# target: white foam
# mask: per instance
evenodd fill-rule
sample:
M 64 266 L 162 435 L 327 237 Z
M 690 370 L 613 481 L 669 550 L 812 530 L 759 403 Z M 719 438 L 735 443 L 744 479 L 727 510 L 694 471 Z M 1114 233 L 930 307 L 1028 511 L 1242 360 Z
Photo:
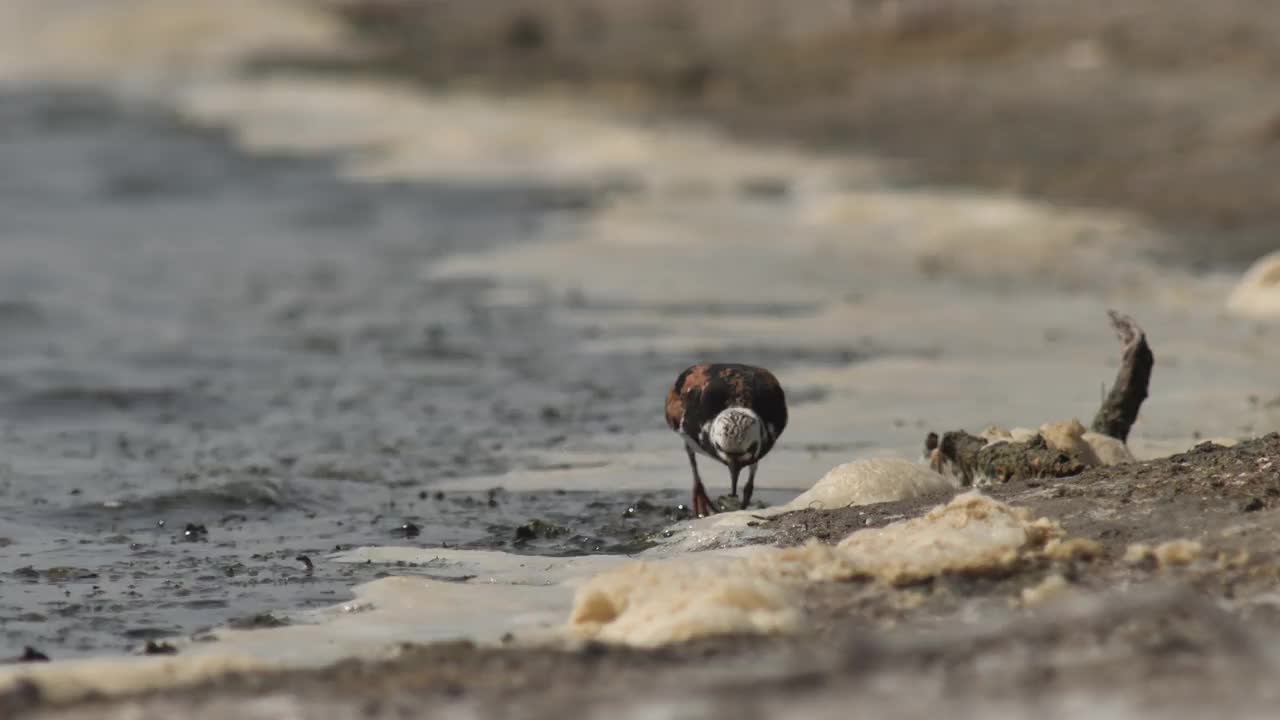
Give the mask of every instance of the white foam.
M 1229 296 L 1227 303 L 1228 309 L 1238 315 L 1257 318 L 1280 318 L 1280 251 L 1275 251 L 1257 260 L 1246 272 Z
M 955 488 L 955 484 L 947 478 L 919 464 L 898 458 L 875 458 L 842 464 L 832 469 L 811 488 L 784 506 L 773 510 L 774 514 L 803 509 L 830 509 L 910 499 Z
M 959 496 L 923 516 L 853 533 L 835 547 L 814 542 L 798 548 L 747 547 L 735 557 L 698 555 L 625 564 L 598 575 L 578 588 L 569 626 L 578 635 L 602 641 L 642 646 L 654 646 L 709 635 L 732 633 L 769 633 L 795 630 L 804 624 L 804 585 L 870 576 L 894 587 L 946 573 L 981 575 L 1005 572 L 1029 552 L 1038 552 L 1049 540 L 1062 537 L 1061 528 L 1046 519 L 1032 520 L 1026 512 L 972 492 Z
M 49 663 L 12 665 L 0 667 L 0 693 L 11 690 L 19 683 L 27 681 L 37 683 L 43 698 L 51 702 L 71 701 L 90 695 L 110 696 L 188 684 L 235 672 L 245 672 L 280 667 L 276 663 L 241 653 L 220 650 L 191 655 L 167 657 L 108 657 L 57 661 Z
M 773 531 L 764 520 L 792 511 L 810 509 L 833 509 L 916 498 L 928 494 L 955 488 L 953 481 L 920 464 L 899 458 L 881 457 L 843 463 L 831 469 L 807 490 L 785 504 L 758 510 L 732 511 L 678 523 L 672 527 L 657 547 L 644 552 L 641 556 L 666 557 L 686 553 L 739 546 L 772 535 Z

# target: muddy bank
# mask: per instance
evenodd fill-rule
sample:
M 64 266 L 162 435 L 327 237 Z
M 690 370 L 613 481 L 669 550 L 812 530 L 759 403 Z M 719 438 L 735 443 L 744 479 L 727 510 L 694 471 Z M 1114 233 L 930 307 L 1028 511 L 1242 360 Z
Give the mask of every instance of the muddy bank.
M 313 717 L 397 717 L 462 705 L 478 713 L 514 706 L 531 718 L 576 711 L 596 715 L 624 705 L 649 708 L 695 707 L 725 718 L 753 702 L 794 704 L 824 713 L 855 696 L 863 707 L 906 713 L 918 703 L 948 701 L 970 714 L 984 708 L 1063 708 L 1086 697 L 1117 712 L 1187 712 L 1213 704 L 1233 711 L 1259 710 L 1272 700 L 1260 681 L 1275 669 L 1269 643 L 1280 631 L 1280 618 L 1271 599 L 1280 583 L 1280 564 L 1271 538 L 1280 522 L 1280 433 L 1229 448 L 1208 444 L 1166 459 L 1093 469 L 1071 479 L 1014 482 L 990 488 L 989 495 L 1058 521 L 1077 544 L 1018 564 L 997 575 L 937 577 L 891 590 L 865 581 L 813 585 L 808 594 L 809 629 L 798 635 L 779 637 L 720 637 L 648 651 L 593 644 L 574 650 L 478 648 L 468 643 L 403 648 L 397 658 L 383 662 L 348 661 L 319 671 L 234 674 L 192 689 L 45 707 L 34 684 L 7 694 L 0 705 L 20 717 L 161 717 L 176 711 L 187 717 L 225 717 L 273 702 Z M 853 531 L 923 514 L 946 497 L 839 510 L 797 512 L 771 520 L 779 544 L 797 544 L 814 537 L 836 540 Z
M 492 188 L 444 183 L 352 183 L 334 177 L 332 159 L 253 155 L 239 151 L 226 131 L 194 125 L 159 105 L 124 102 L 99 91 L 9 91 L 0 96 L 0 164 L 19 170 L 0 180 L 1 327 L 6 333 L 0 396 L 0 658 L 16 656 L 32 644 L 58 661 L 79 655 L 141 650 L 147 640 L 186 635 L 260 614 L 331 605 L 378 571 L 357 567 L 335 568 L 319 559 L 336 548 L 391 542 L 549 554 L 635 551 L 672 519 L 685 491 L 502 491 L 506 471 L 565 472 L 592 462 L 544 454 L 591 449 L 653 426 L 653 395 L 686 359 L 681 353 L 637 351 L 588 356 L 577 351 L 580 335 L 562 321 L 576 301 L 544 291 L 512 306 L 495 306 L 491 280 L 424 282 L 421 269 L 447 255 L 503 243 L 538 242 L 538 224 L 586 217 L 602 195 L 591 187 L 509 182 Z M 735 350 L 778 368 L 793 363 L 848 364 L 855 351 L 777 345 Z M 473 491 L 439 490 L 443 480 L 489 475 Z M 302 554 L 318 561 L 313 571 L 295 559 Z
M 1047 0 L 1033 2 L 896 0 L 799 4 L 765 0 L 737 3 L 731 15 L 714 6 L 658 0 L 559 0 L 555 2 L 423 3 L 400 0 L 335 0 L 329 3 L 374 43 L 374 53 L 354 59 L 354 66 L 407 72 L 434 86 L 586 93 L 631 110 L 684 113 L 756 138 L 838 151 L 868 152 L 900 163 L 901 182 L 986 187 L 1072 204 L 1131 209 L 1156 221 L 1175 235 L 1166 257 L 1196 265 L 1241 265 L 1273 248 L 1280 225 L 1280 103 L 1270 91 L 1280 60 L 1280 10 L 1254 0 L 1109 3 L 1098 0 L 1069 6 Z M 759 192 L 786 192 L 763 178 Z

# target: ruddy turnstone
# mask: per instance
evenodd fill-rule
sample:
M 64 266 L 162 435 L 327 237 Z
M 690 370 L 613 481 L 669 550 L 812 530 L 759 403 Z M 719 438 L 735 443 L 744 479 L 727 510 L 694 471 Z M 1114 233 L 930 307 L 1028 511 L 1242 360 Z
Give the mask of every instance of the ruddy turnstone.
M 743 489 L 742 508 L 749 506 L 758 462 L 766 456 L 786 427 L 788 415 L 784 393 L 776 377 L 766 369 L 740 364 L 701 363 L 689 367 L 678 376 L 666 399 L 665 414 L 668 426 L 683 438 L 693 473 L 692 500 L 691 507 L 695 517 L 715 513 L 698 471 L 695 452 L 706 455 L 729 467 L 732 494 L 736 497 L 739 474 L 742 468 L 749 467 L 749 475 Z

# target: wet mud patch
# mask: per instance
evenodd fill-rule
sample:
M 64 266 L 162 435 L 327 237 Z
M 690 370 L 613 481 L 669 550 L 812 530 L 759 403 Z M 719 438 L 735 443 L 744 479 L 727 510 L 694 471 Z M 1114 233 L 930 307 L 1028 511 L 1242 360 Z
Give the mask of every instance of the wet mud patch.
M 654 546 L 663 538 L 672 537 L 672 524 L 690 519 L 687 490 L 682 487 L 656 492 L 633 493 L 619 492 L 612 493 L 556 491 L 549 493 L 501 493 L 489 496 L 501 504 L 510 503 L 514 508 L 480 522 L 487 523 L 489 534 L 481 540 L 462 544 L 462 548 L 501 549 L 520 554 L 567 556 L 591 554 L 633 554 Z M 793 493 L 788 491 L 762 490 L 756 496 L 762 504 L 784 503 Z M 737 499 L 725 495 L 719 501 L 724 509 L 737 509 L 729 504 Z M 521 523 L 518 518 L 529 518 Z
M 26 393 L 14 399 L 6 410 L 11 414 L 19 414 L 33 421 L 52 418 L 62 418 L 113 412 L 155 415 L 172 418 L 186 408 L 201 405 L 206 413 L 215 401 L 211 398 L 206 400 L 186 397 L 185 393 L 175 388 L 112 387 L 65 386 Z
M 348 601 L 353 586 L 394 574 L 444 579 L 428 565 L 399 564 L 388 566 L 327 562 L 328 554 L 361 546 L 402 546 L 506 551 L 520 555 L 563 557 L 588 554 L 633 554 L 653 546 L 675 521 L 688 518 L 684 487 L 655 492 L 577 492 L 439 491 L 413 486 L 378 490 L 379 502 L 333 516 L 322 499 L 306 497 L 295 486 L 283 492 L 262 478 L 225 484 L 218 493 L 205 488 L 141 498 L 116 505 L 81 504 L 47 513 L 47 518 L 75 531 L 14 529 L 0 567 L 6 591 L 0 601 L 0 641 L 18 651 L 25 645 L 37 646 L 59 659 L 90 653 L 140 652 L 145 641 L 200 635 L 216 626 L 269 615 L 286 623 L 293 614 Z M 777 503 L 790 498 L 787 491 L 761 491 L 762 502 Z
M 937 492 L 913 499 L 832 510 L 826 509 L 811 509 L 795 511 L 763 522 L 774 534 L 754 539 L 758 542 L 787 546 L 801 545 L 812 539 L 830 543 L 838 542 L 853 532 L 868 528 L 882 527 L 890 523 L 917 515 L 924 509 L 948 502 L 959 490 Z
M 1121 552 L 1131 543 L 1185 538 L 1204 542 L 1207 552 L 1219 545 L 1222 551 L 1244 550 L 1272 555 L 1259 536 L 1280 517 L 1280 434 L 1274 433 L 1230 447 L 1208 443 L 1157 461 L 1093 468 L 1078 476 L 1058 482 L 1023 481 L 992 489 L 994 494 L 1033 506 L 1060 519 L 1066 528 L 1076 528 L 1096 538 L 1111 553 Z
M 0 163 L 13 170 L 0 179 L 0 321 L 16 331 L 0 353 L 7 369 L 0 388 L 0 535 L 11 541 L 0 563 L 7 590 L 0 599 L 0 656 L 16 655 L 28 643 L 57 658 L 135 649 L 134 631 L 189 634 L 236 617 L 334 604 L 377 571 L 329 567 L 319 559 L 336 547 L 396 542 L 398 529 L 416 523 L 418 544 L 511 544 L 517 527 L 547 513 L 540 504 L 496 517 L 456 497 L 430 509 L 417 495 L 441 478 L 500 473 L 520 463 L 526 451 L 554 446 L 599 418 L 515 413 L 536 396 L 535 408 L 569 406 L 559 380 L 564 366 L 613 386 L 637 388 L 645 383 L 576 358 L 573 333 L 558 325 L 552 302 L 488 307 L 489 281 L 424 281 L 424 267 L 450 253 L 539 240 L 542 220 L 590 212 L 607 188 L 535 184 L 349 183 L 334 176 L 334 160 L 238 153 L 226 131 L 188 126 L 170 113 L 92 93 L 6 93 Z M 575 529 L 589 548 L 632 541 Z M 650 420 L 638 413 L 609 420 L 620 434 Z M 80 568 L 91 576 L 48 575 L 55 568 Z M 620 402 L 638 402 L 643 392 L 628 390 Z M 295 558 L 315 558 L 311 572 Z M 28 567 L 36 578 L 12 575 Z

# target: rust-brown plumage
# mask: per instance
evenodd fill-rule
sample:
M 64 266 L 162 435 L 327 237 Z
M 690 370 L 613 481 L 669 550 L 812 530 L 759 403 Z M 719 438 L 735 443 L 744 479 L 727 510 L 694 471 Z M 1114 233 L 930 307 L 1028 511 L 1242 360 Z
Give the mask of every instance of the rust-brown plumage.
M 689 367 L 678 376 L 666 398 L 665 415 L 668 426 L 684 439 L 693 472 L 693 491 L 692 508 L 695 515 L 710 514 L 714 509 L 698 473 L 695 452 L 701 452 L 728 466 L 731 477 L 731 492 L 736 496 L 738 473 L 743 467 L 750 467 L 749 477 L 744 487 L 743 508 L 750 503 L 757 463 L 770 451 L 785 428 L 788 417 L 785 395 L 776 377 L 764 368 L 732 363 L 701 363 Z M 749 425 L 758 425 L 758 440 L 750 444 L 745 452 L 729 453 L 715 443 L 715 424 L 725 411 L 733 409 L 747 410 L 759 420 L 746 420 Z

